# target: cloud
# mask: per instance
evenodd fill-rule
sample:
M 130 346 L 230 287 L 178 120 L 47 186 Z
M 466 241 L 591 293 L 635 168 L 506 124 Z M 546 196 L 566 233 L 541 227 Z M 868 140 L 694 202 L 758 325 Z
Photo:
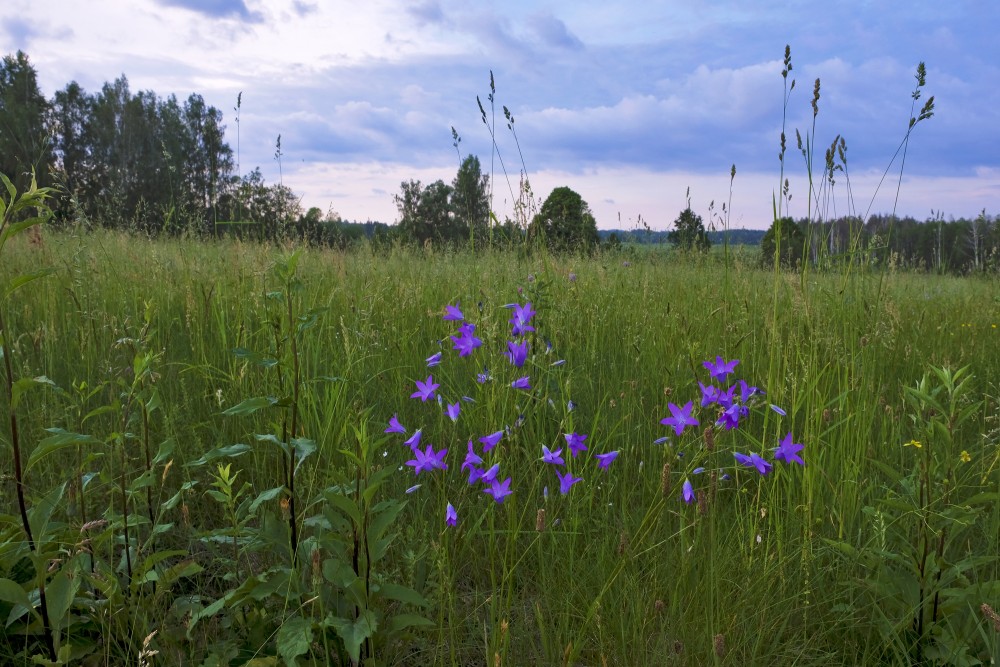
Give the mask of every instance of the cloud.
M 293 0 L 293 11 L 300 17 L 305 17 L 318 11 L 318 5 L 300 0 Z
M 4 29 L 14 46 L 18 49 L 25 50 L 33 38 L 39 34 L 33 23 L 17 17 L 10 19 L 6 19 L 2 22 Z
M 542 13 L 531 16 L 526 21 L 529 29 L 533 31 L 543 45 L 574 51 L 583 49 L 584 45 L 582 41 L 570 32 L 563 21 L 549 13 Z
M 244 0 L 155 0 L 159 5 L 183 8 L 215 18 L 221 18 L 236 17 L 248 22 L 259 22 L 264 19 L 259 13 L 249 11 Z
M 418 25 L 439 24 L 445 23 L 445 15 L 439 3 L 435 0 L 426 0 L 426 1 L 406 8 L 406 12 L 417 21 Z

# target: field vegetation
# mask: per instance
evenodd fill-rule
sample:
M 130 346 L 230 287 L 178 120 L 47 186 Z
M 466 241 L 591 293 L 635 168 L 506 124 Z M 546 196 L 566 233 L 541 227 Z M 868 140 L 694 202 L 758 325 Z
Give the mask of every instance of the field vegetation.
M 771 255 L 725 245 L 706 253 L 702 220 L 690 210 L 674 248 L 586 245 L 511 242 L 505 247 L 381 239 L 346 250 L 306 244 L 296 234 L 263 242 L 188 233 L 150 237 L 87 225 L 88 215 L 46 231 L 54 191 L 4 179 L 0 225 L 0 333 L 4 469 L 0 532 L 0 661 L 5 664 L 380 665 L 989 664 L 1000 656 L 1000 283 L 991 270 L 958 276 L 904 270 L 885 246 L 850 237 L 842 248 L 818 242 L 824 211 L 812 211 L 800 238 L 774 225 Z M 932 113 L 933 100 L 920 104 L 922 65 L 907 135 Z M 581 235 L 589 237 L 585 202 L 565 191 Z M 527 231 L 535 219 L 527 196 L 523 218 L 507 229 Z M 775 221 L 784 220 L 787 191 L 775 196 Z M 819 177 L 806 196 L 823 202 Z M 786 104 L 792 61 L 785 50 Z M 798 257 L 781 252 L 798 239 Z

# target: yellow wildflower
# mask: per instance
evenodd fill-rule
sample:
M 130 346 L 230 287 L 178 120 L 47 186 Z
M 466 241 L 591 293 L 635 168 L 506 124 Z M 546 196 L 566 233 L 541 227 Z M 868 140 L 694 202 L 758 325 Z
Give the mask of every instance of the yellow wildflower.
M 960 455 L 960 459 L 962 463 L 967 463 L 971 461 L 971 457 L 967 451 L 963 450 Z
M 920 441 L 913 439 L 912 438 L 910 442 L 904 443 L 903 447 L 908 446 L 912 446 L 918 449 L 922 447 L 922 443 Z

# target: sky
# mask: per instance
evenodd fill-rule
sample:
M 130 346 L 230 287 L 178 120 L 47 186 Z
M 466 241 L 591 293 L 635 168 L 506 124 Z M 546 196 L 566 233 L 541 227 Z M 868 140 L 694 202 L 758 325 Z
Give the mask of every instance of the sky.
M 399 217 L 393 198 L 405 180 L 452 182 L 461 157 L 474 153 L 494 180 L 493 208 L 501 220 L 512 215 L 523 171 L 537 200 L 557 186 L 570 186 L 588 202 L 601 228 L 667 228 L 688 203 L 709 225 L 766 229 L 781 185 L 780 137 L 784 117 L 788 140 L 783 173 L 789 182 L 788 212 L 795 217 L 892 212 L 925 220 L 940 211 L 946 218 L 996 214 L 1000 203 L 1000 59 L 996 58 L 1000 5 L 996 0 L 812 0 L 532 1 L 420 0 L 416 2 L 316 0 L 5 0 L 0 9 L 0 53 L 27 52 L 47 98 L 73 80 L 92 93 L 124 73 L 133 93 L 144 89 L 184 99 L 195 92 L 224 113 L 227 140 L 238 156 L 242 174 L 260 166 L 266 180 L 291 186 L 305 208 L 315 206 L 350 220 L 394 222 Z M 927 81 L 917 105 L 935 96 L 934 117 L 916 125 L 906 145 L 905 164 L 897 153 L 908 131 L 917 64 L 926 61 Z M 821 190 L 825 150 L 838 134 L 847 142 L 847 171 Z M 815 139 L 814 188 L 811 196 L 805 159 L 796 146 L 795 131 Z M 785 100 L 782 58 L 790 44 L 795 87 Z M 815 78 L 821 81 L 815 128 L 811 103 Z M 513 113 L 513 132 L 503 115 L 504 105 Z M 281 175 L 274 150 L 281 135 Z M 489 103 L 491 71 L 495 82 L 494 103 Z M 451 128 L 461 137 L 456 151 Z

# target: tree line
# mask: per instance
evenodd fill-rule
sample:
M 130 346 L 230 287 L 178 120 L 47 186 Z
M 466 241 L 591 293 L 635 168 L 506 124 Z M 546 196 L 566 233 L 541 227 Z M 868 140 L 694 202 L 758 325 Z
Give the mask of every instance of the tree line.
M 345 222 L 335 213 L 313 208 L 303 212 L 299 198 L 284 184 L 267 184 L 258 166 L 242 174 L 238 157 L 225 140 L 223 113 L 194 92 L 182 101 L 173 95 L 164 98 L 151 91 L 133 92 L 124 74 L 91 94 L 72 81 L 47 100 L 39 89 L 37 74 L 27 55 L 19 51 L 0 60 L 0 170 L 22 191 L 34 175 L 41 186 L 55 186 L 55 220 L 153 233 L 220 233 L 266 238 L 294 235 L 314 243 L 345 247 L 369 238 L 380 242 L 482 247 L 541 243 L 556 251 L 585 251 L 631 243 L 667 243 L 685 251 L 706 251 L 713 243 L 761 243 L 763 263 L 771 264 L 777 251 L 781 262 L 789 265 L 835 257 L 859 257 L 930 270 L 958 272 L 1000 270 L 1000 224 L 984 211 L 976 219 L 947 220 L 939 212 L 924 221 L 876 214 L 865 220 L 848 216 L 824 222 L 781 218 L 765 233 L 708 230 L 689 204 L 666 232 L 643 229 L 598 233 L 595 216 L 581 196 L 567 186 L 555 188 L 544 201 L 534 202 L 528 181 L 522 181 L 522 200 L 515 203 L 515 219 L 498 220 L 492 212 L 492 183 L 475 155 L 465 155 L 451 184 L 438 180 L 427 185 L 413 180 L 402 182 L 395 198 L 399 224 Z M 238 130 L 241 95 L 234 110 Z M 275 154 L 280 166 L 281 148 L 279 134 Z
M 182 102 L 173 95 L 163 98 L 151 91 L 133 92 L 124 74 L 90 94 L 74 80 L 47 100 L 39 90 L 37 74 L 26 53 L 5 56 L 0 64 L 0 171 L 8 175 L 19 189 L 25 188 L 33 174 L 41 186 L 56 186 L 54 205 L 57 222 L 72 220 L 110 227 L 126 227 L 152 233 L 186 229 L 207 230 L 220 221 L 259 221 L 277 225 L 281 220 L 294 219 L 301 213 L 297 197 L 286 187 L 266 183 L 258 168 L 242 176 L 234 172 L 234 153 L 224 139 L 223 113 L 195 93 Z

